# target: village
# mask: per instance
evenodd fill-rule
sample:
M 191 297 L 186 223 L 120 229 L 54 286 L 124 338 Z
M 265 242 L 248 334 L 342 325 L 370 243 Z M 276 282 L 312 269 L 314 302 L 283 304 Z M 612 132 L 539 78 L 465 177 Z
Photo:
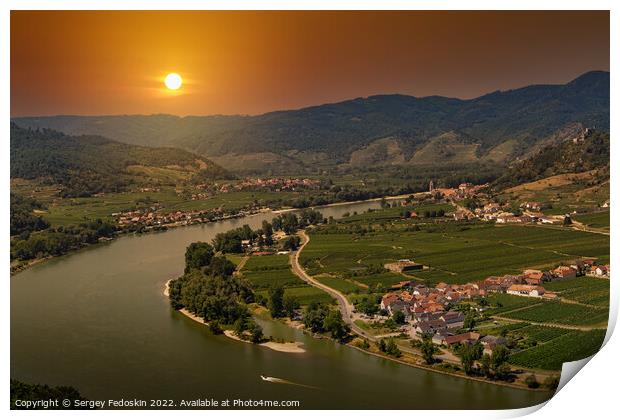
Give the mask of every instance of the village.
M 402 281 L 392 286 L 392 290 L 382 297 L 380 305 L 381 312 L 377 315 L 356 315 L 367 321 L 382 320 L 397 317 L 396 313 L 401 313 L 404 323 L 400 328 L 399 333 L 406 333 L 415 340 L 422 340 L 426 337 L 431 337 L 434 344 L 448 347 L 459 344 L 481 342 L 485 352 L 490 353 L 495 346 L 507 343 L 504 337 L 490 335 L 483 336 L 477 332 L 466 330 L 467 314 L 471 309 L 482 315 L 488 306 L 481 304 L 492 293 L 500 293 L 525 297 L 553 300 L 559 299 L 556 293 L 547 291 L 544 287 L 543 283 L 559 281 L 585 276 L 609 279 L 610 271 L 609 265 L 598 265 L 594 259 L 577 259 L 548 271 L 528 269 L 517 275 L 490 276 L 480 282 L 463 284 L 448 284 L 443 281 L 432 287 L 410 281 Z M 429 268 L 423 265 L 407 259 L 387 263 L 383 266 L 388 270 L 404 274 Z M 459 302 L 469 302 L 465 310 L 459 310 Z
M 242 209 L 226 209 L 222 207 L 206 210 L 176 211 L 167 213 L 159 212 L 160 208 L 156 205 L 147 208 L 115 213 L 112 214 L 121 230 L 150 229 L 163 229 L 168 227 L 172 227 L 189 225 L 243 217 L 265 211 L 270 209 L 252 205 L 246 206 Z

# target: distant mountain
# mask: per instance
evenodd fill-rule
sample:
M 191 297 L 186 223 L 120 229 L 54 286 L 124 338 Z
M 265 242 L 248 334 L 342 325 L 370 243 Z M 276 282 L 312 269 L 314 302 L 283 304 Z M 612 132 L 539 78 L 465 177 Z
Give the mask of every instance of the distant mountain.
M 208 179 L 231 178 L 227 171 L 210 161 L 187 151 L 173 148 L 153 148 L 126 144 L 93 135 L 71 136 L 49 129 L 24 129 L 12 123 L 11 128 L 10 159 L 11 163 L 10 173 L 12 178 L 35 179 L 45 183 L 61 185 L 62 195 L 71 197 L 86 196 L 101 192 L 121 191 L 132 185 L 154 186 L 175 179 L 191 178 Z
M 610 160 L 610 138 L 608 134 L 586 128 L 578 135 L 553 142 L 546 145 L 525 159 L 515 163 L 492 184 L 498 189 L 502 189 L 558 175 L 572 173 L 581 173 L 595 169 L 608 167 Z
M 578 123 L 605 132 L 609 132 L 610 76 L 608 72 L 595 71 L 587 73 L 564 85 L 536 85 L 508 91 L 500 91 L 469 100 L 463 100 L 436 96 L 420 98 L 402 95 L 380 95 L 295 110 L 273 112 L 257 116 L 229 116 L 177 117 L 168 115 L 83 117 L 69 116 L 14 118 L 21 125 L 31 127 L 48 127 L 72 134 L 97 134 L 127 143 L 154 146 L 176 146 L 204 155 L 233 170 L 260 171 L 294 171 L 338 165 L 354 166 L 361 165 L 440 163 L 445 159 L 451 162 L 464 161 L 506 162 L 524 154 L 539 141 L 568 126 Z

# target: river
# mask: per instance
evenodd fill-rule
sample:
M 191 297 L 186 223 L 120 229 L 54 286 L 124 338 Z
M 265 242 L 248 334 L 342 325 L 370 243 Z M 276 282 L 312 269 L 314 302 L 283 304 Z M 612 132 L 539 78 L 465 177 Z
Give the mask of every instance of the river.
M 127 236 L 42 263 L 11 277 L 11 377 L 27 382 L 74 386 L 89 399 L 231 399 L 299 400 L 300 408 L 347 409 L 491 409 L 527 407 L 550 398 L 549 393 L 520 390 L 471 381 L 418 369 L 369 355 L 329 340 L 319 340 L 279 323 L 261 320 L 266 334 L 303 342 L 307 352 L 297 354 L 283 353 L 213 335 L 205 327 L 172 310 L 162 292 L 166 280 L 183 272 L 185 246 L 194 241 L 210 241 L 215 234 L 246 224 L 254 228 L 273 217 L 274 213 L 263 213 L 245 218 L 173 229 L 164 232 L 135 236 Z M 339 217 L 344 213 L 380 207 L 377 201 L 319 208 L 325 216 Z M 287 384 L 262 381 L 260 375 L 275 377 L 292 382 Z

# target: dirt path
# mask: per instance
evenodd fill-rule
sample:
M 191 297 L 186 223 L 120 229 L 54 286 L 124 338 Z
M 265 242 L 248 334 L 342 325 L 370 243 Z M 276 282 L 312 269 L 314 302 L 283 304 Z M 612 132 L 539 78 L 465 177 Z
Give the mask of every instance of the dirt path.
M 250 258 L 247 254 L 246 256 L 242 257 L 241 261 L 240 261 L 235 270 L 234 275 L 238 276 L 239 275 L 241 274 L 241 270 L 242 270 L 249 259 Z

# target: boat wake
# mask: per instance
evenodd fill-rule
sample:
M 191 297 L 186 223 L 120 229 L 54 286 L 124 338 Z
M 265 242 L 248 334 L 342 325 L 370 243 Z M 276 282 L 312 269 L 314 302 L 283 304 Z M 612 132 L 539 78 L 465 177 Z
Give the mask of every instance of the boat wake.
M 320 389 L 317 387 L 313 386 L 294 382 L 290 381 L 280 378 L 273 377 L 260 375 L 262 380 L 264 381 L 281 384 L 291 385 L 298 386 L 306 388 L 315 389 Z

